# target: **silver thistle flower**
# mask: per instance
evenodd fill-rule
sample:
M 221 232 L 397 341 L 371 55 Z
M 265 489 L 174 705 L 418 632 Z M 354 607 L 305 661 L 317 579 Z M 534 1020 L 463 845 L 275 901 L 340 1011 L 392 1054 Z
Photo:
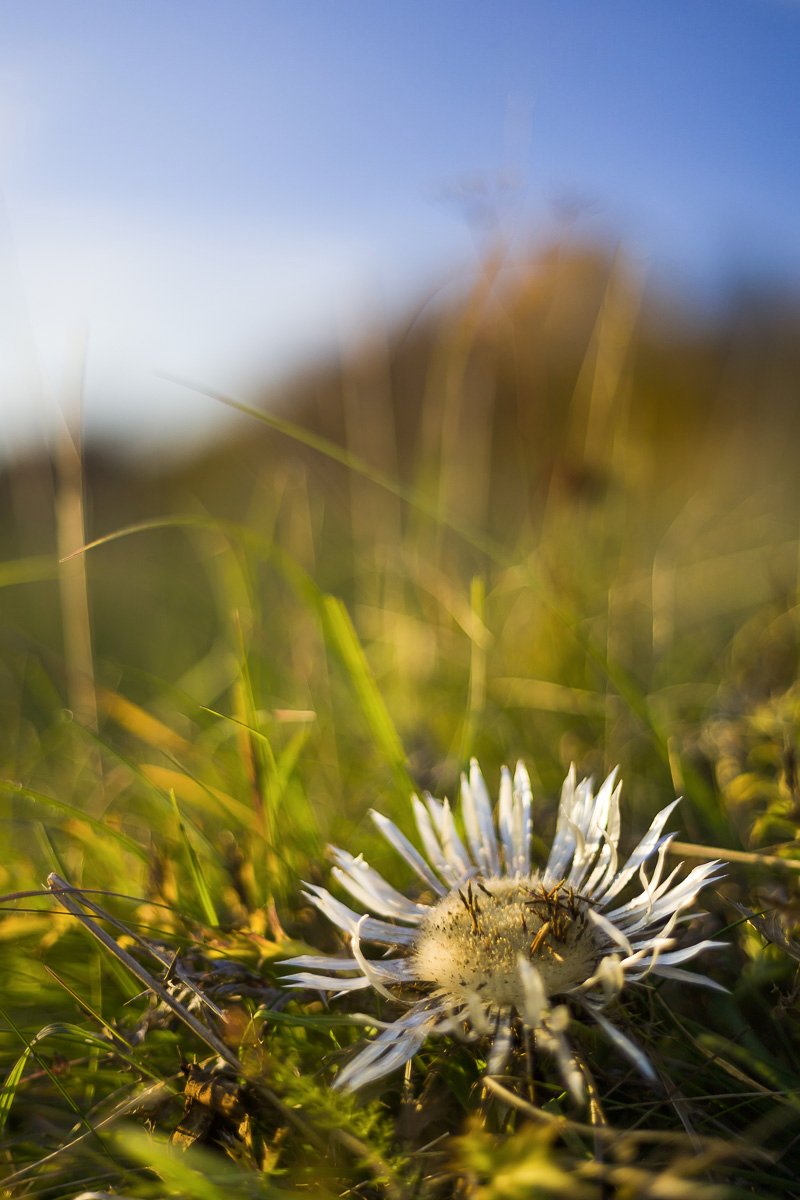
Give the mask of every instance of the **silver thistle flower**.
M 405 1006 L 405 1012 L 381 1031 L 337 1076 L 336 1087 L 356 1089 L 406 1064 L 431 1034 L 450 1033 L 463 1039 L 492 1038 L 488 1074 L 499 1073 L 508 1058 L 517 1030 L 527 1029 L 539 1047 L 556 1057 L 566 1085 L 577 1100 L 583 1096 L 583 1079 L 566 1037 L 571 1005 L 589 1015 L 647 1078 L 655 1075 L 646 1055 L 602 1012 L 627 985 L 653 975 L 719 988 L 712 979 L 683 970 L 681 964 L 724 943 L 705 940 L 675 949 L 674 929 L 686 920 L 701 888 L 721 876 L 718 860 L 699 865 L 676 883 L 680 865 L 663 878 L 667 849 L 674 835 L 661 833 L 678 800 L 663 809 L 622 866 L 618 858 L 620 785 L 612 771 L 595 796 L 590 778 L 577 783 L 573 767 L 563 784 L 555 837 L 546 866 L 541 871 L 531 865 L 531 784 L 524 766 L 518 763 L 514 777 L 503 767 L 495 825 L 488 791 L 476 760 L 460 785 L 467 848 L 457 830 L 448 801 L 411 799 L 425 858 L 391 820 L 374 811 L 370 814 L 382 834 L 422 881 L 424 899 L 410 900 L 363 860 L 335 847 L 332 875 L 369 914 L 359 915 L 323 888 L 309 884 L 305 896 L 351 939 L 352 957 L 299 956 L 286 964 L 302 969 L 286 978 L 290 985 L 336 994 L 370 988 Z M 387 947 L 389 957 L 374 959 L 364 954 L 364 943 Z M 625 901 L 620 897 L 636 877 L 640 888 Z

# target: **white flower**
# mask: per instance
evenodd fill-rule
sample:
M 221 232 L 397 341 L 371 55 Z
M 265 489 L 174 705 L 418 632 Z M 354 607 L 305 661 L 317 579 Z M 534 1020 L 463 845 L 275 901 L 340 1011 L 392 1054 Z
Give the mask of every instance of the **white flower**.
M 723 943 L 702 940 L 676 949 L 675 928 L 694 914 L 689 911 L 702 887 L 721 876 L 717 860 L 697 866 L 678 882 L 679 865 L 663 878 L 668 846 L 674 835 L 661 833 L 678 800 L 661 810 L 624 864 L 618 859 L 620 786 L 613 771 L 594 795 L 592 780 L 577 782 L 573 767 L 563 785 L 555 837 L 546 866 L 541 871 L 531 865 L 531 787 L 527 770 L 518 763 L 514 777 L 503 767 L 495 824 L 484 778 L 474 759 L 468 777 L 462 775 L 461 798 L 467 846 L 458 833 L 448 801 L 411 799 L 424 857 L 390 819 L 374 811 L 370 814 L 382 834 L 422 881 L 421 899 L 408 899 L 359 857 L 333 847 L 333 876 L 370 915 L 359 915 L 325 889 L 308 884 L 307 898 L 351 938 L 352 958 L 301 956 L 286 964 L 303 969 L 287 977 L 289 984 L 337 994 L 369 987 L 406 1008 L 393 1023 L 376 1022 L 382 1032 L 340 1072 L 335 1086 L 356 1089 L 406 1064 L 431 1034 L 450 1033 L 466 1039 L 492 1038 L 488 1074 L 500 1072 L 522 1030 L 530 1031 L 537 1045 L 556 1057 L 565 1082 L 577 1100 L 583 1095 L 583 1078 L 565 1036 L 572 1008 L 592 1017 L 647 1078 L 655 1075 L 644 1053 L 602 1013 L 626 984 L 653 975 L 719 988 L 713 980 L 683 970 L 681 964 Z M 368 958 L 363 944 L 388 947 L 386 958 Z M 621 897 L 634 879 L 638 886 L 627 900 Z

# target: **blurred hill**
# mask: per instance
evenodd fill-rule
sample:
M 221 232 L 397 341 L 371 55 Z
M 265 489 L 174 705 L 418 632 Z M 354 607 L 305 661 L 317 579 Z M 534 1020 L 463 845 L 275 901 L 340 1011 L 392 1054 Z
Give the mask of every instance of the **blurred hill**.
M 590 247 L 555 245 L 528 263 L 489 259 L 460 292 L 432 298 L 396 329 L 366 331 L 361 352 L 301 374 L 278 394 L 264 393 L 264 407 L 358 459 L 357 470 L 251 417 L 239 417 L 230 431 L 188 462 L 138 461 L 114 447 L 86 446 L 80 475 L 75 457 L 7 464 L 0 477 L 0 548 L 4 670 L 17 680 L 41 659 L 57 680 L 63 653 L 64 601 L 57 596 L 59 522 L 82 490 L 86 541 L 143 521 L 165 518 L 165 529 L 112 542 L 87 557 L 94 654 L 106 681 L 133 672 L 133 690 L 148 695 L 154 678 L 182 684 L 218 639 L 220 594 L 211 564 L 235 538 L 225 521 L 291 558 L 324 591 L 335 592 L 354 608 L 363 637 L 387 639 L 387 612 L 405 612 L 404 580 L 435 593 L 457 613 L 478 576 L 502 591 L 500 570 L 534 555 L 552 590 L 587 616 L 614 600 L 623 629 L 647 629 L 619 650 L 626 662 L 645 676 L 674 644 L 678 626 L 702 640 L 705 621 L 717 621 L 720 647 L 757 604 L 784 604 L 796 585 L 800 424 L 800 305 L 765 289 L 741 290 L 713 315 L 645 291 L 624 258 Z M 525 663 L 525 639 L 495 663 L 499 678 L 536 672 L 566 685 L 569 670 L 558 654 Z M 437 669 L 420 622 L 412 639 L 405 613 L 403 643 L 409 690 Z M 411 493 L 411 504 L 367 477 L 377 471 Z M 775 655 L 780 683 L 792 678 L 797 655 Z M 187 533 L 168 527 L 176 513 L 196 523 Z M 519 632 L 520 616 L 507 614 L 497 620 Z M 532 616 L 528 636 L 545 642 Z M 203 523 L 218 527 L 217 541 L 202 532 Z M 200 692 L 211 704 L 215 684 Z
M 800 298 L 775 295 L 767 289 L 741 289 L 714 315 L 647 293 L 623 260 L 597 250 L 555 246 L 529 264 L 489 261 L 457 299 L 425 305 L 397 329 L 367 331 L 361 353 L 301 376 L 278 394 L 264 396 L 264 405 L 349 450 L 372 466 L 419 488 L 447 514 L 491 532 L 510 546 L 523 530 L 539 527 L 549 499 L 591 500 L 616 488 L 632 490 L 653 518 L 668 518 L 678 496 L 728 480 L 741 486 L 740 466 L 746 464 L 752 490 L 787 467 L 786 482 L 793 491 L 792 451 L 800 420 Z M 285 468 L 294 456 L 314 473 L 337 480 L 342 504 L 348 492 L 345 473 L 252 423 L 182 468 L 158 475 L 158 483 L 175 497 L 183 491 L 222 505 L 227 514 L 240 513 L 270 456 Z
M 744 466 L 752 489 L 786 468 L 787 499 L 797 472 L 791 469 L 800 418 L 800 299 L 772 294 L 768 288 L 739 290 L 717 314 L 698 314 L 678 301 L 645 294 L 624 261 L 598 250 L 557 245 L 529 264 L 490 260 L 455 300 L 428 303 L 395 330 L 366 330 L 363 350 L 345 361 L 326 363 L 264 398 L 264 405 L 351 451 L 372 466 L 423 490 L 444 512 L 500 536 L 508 544 L 541 521 L 549 499 L 590 500 L 616 487 L 632 490 L 653 520 L 668 518 L 676 496 L 731 478 L 740 485 Z M 325 481 L 333 504 L 349 505 L 347 472 L 249 420 L 188 461 L 170 466 L 168 455 L 157 455 L 154 464 L 128 456 L 124 446 L 88 446 L 83 453 L 89 539 L 119 526 L 196 500 L 221 516 L 240 517 L 269 472 L 282 478 L 294 461 Z M 50 462 L 30 460 L 6 465 L 0 476 L 3 557 L 47 552 L 53 548 L 54 474 Z

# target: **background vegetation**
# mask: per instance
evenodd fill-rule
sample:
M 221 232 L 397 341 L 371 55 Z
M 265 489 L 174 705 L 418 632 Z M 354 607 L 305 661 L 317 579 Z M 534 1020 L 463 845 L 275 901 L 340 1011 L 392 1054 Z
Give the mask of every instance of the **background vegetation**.
M 259 410 L 240 414 L 228 437 L 190 461 L 145 463 L 66 434 L 52 460 L 11 463 L 0 478 L 0 760 L 3 765 L 2 1072 L 5 1195 L 190 1196 L 593 1197 L 797 1196 L 800 1050 L 797 1025 L 798 661 L 800 315 L 789 298 L 742 292 L 713 317 L 646 294 L 622 258 L 559 245 L 530 263 L 491 259 L 457 294 L 433 297 L 398 330 L 367 335 L 359 356 L 311 370 Z M 426 1047 L 411 1072 L 345 1099 L 328 1086 L 375 1008 L 282 993 L 276 964 L 303 943 L 332 951 L 337 940 L 302 900 L 300 880 L 326 880 L 325 842 L 334 840 L 399 875 L 364 816 L 373 805 L 407 827 L 411 788 L 453 795 L 461 767 L 475 753 L 494 787 L 501 763 L 523 756 L 537 785 L 537 834 L 548 843 L 559 784 L 571 760 L 587 775 L 621 764 L 629 838 L 677 792 L 683 858 L 725 848 L 732 866 L 701 925 L 730 943 L 707 968 L 731 989 L 726 997 L 660 984 L 627 999 L 628 1018 L 658 1067 L 664 1089 L 652 1092 L 588 1029 L 581 1036 L 596 1077 L 597 1103 L 576 1113 L 544 1062 L 519 1102 L 481 1087 L 481 1056 L 457 1044 Z M 42 885 L 51 872 L 81 888 L 117 925 Z M 146 972 L 135 978 L 120 959 L 126 951 Z

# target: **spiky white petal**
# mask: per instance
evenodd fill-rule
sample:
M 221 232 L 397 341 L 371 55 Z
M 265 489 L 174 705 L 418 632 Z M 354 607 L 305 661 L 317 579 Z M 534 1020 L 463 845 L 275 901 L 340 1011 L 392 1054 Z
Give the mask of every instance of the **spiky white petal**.
M 455 826 L 448 799 L 441 802 L 426 793 L 426 801 L 430 815 L 437 827 L 446 861 L 454 872 L 457 879 L 464 879 L 474 872 L 474 868 Z
M 510 772 L 504 765 L 501 772 L 501 780 L 498 803 L 498 830 L 500 837 L 507 874 L 512 875 L 517 871 L 517 864 L 516 841 L 514 834 L 514 806 L 513 785 Z
M 485 875 L 495 877 L 500 874 L 498 851 L 488 790 L 477 762 L 474 758 L 471 762 L 469 777 L 462 775 L 461 788 L 462 810 L 473 859 Z
M 616 1026 L 603 1015 L 597 1008 L 591 1010 L 593 1018 L 601 1027 L 609 1038 L 634 1064 L 642 1075 L 652 1082 L 656 1082 L 657 1078 L 654 1068 L 642 1050 Z
M 335 898 L 325 889 L 313 884 L 306 884 L 307 890 L 304 894 L 325 916 L 346 933 L 352 934 L 362 916 Z M 415 939 L 415 930 L 370 918 L 365 924 L 362 930 L 362 938 L 375 943 L 387 945 L 412 945 Z
M 424 915 L 426 906 L 413 903 L 391 886 L 359 856 L 355 858 L 347 852 L 336 848 L 332 849 L 338 865 L 332 869 L 332 874 L 351 895 L 362 903 L 383 915 L 418 924 Z
M 437 879 L 418 851 L 392 821 L 372 809 L 370 814 L 374 822 L 386 839 L 414 870 L 421 880 L 441 896 L 446 895 L 446 890 Z
M 342 1070 L 335 1083 L 336 1088 L 358 1088 L 393 1071 L 407 1062 L 421 1047 L 435 1025 L 435 1018 L 428 1013 L 412 1011 L 399 1019 L 381 1033 Z
M 455 885 L 460 877 L 460 873 L 446 860 L 438 834 L 434 828 L 430 813 L 416 794 L 412 799 L 412 804 L 417 828 L 429 861 L 443 880 L 451 887 Z
M 513 796 L 513 831 L 515 858 L 514 872 L 520 876 L 529 875 L 531 866 L 530 849 L 532 833 L 532 788 L 527 770 L 520 760 L 515 768 Z
M 285 977 L 285 981 L 292 986 L 298 986 L 315 989 L 322 991 L 339 992 L 362 989 L 371 985 L 370 979 L 363 975 L 347 977 L 339 977 L 320 975 L 308 971 L 294 973 Z

